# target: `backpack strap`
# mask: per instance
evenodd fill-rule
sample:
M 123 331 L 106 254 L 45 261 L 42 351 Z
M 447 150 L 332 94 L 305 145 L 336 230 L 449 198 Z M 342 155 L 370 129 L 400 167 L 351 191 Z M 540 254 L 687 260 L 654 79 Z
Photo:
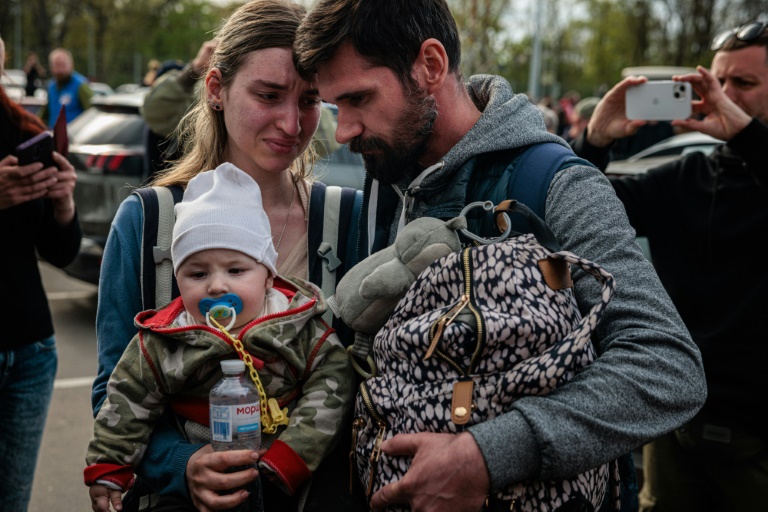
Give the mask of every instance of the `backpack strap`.
M 310 281 L 318 285 L 326 298 L 334 294 L 337 283 L 344 275 L 349 264 L 345 265 L 343 261 L 348 260 L 348 235 L 353 222 L 357 221 L 355 213 L 355 205 L 358 191 L 348 187 L 328 186 L 318 181 L 313 183 L 310 198 L 308 224 L 308 276 Z M 323 315 L 325 322 L 332 324 L 333 314 L 330 308 Z
M 544 219 L 547 194 L 551 180 L 569 158 L 574 158 L 575 154 L 570 148 L 554 142 L 532 144 L 519 155 L 514 165 L 510 188 L 513 192 L 511 197 L 529 207 L 539 218 Z
M 179 185 L 171 187 L 144 187 L 133 191 L 140 199 L 142 206 L 144 220 L 143 224 L 141 254 L 141 282 L 142 304 L 143 309 L 153 309 L 168 303 L 174 297 L 179 295 L 173 271 L 170 249 L 172 238 L 173 226 L 175 222 L 174 205 L 181 200 L 184 191 Z

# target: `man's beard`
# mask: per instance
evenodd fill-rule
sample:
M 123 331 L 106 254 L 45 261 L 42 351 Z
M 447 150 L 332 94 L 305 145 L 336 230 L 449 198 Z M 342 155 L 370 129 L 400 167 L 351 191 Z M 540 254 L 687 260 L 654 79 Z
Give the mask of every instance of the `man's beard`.
M 370 176 L 383 184 L 396 184 L 405 177 L 414 177 L 422 170 L 418 161 L 426 150 L 429 137 L 438 114 L 434 99 L 421 89 L 415 86 L 406 88 L 407 103 L 390 137 L 390 143 L 379 137 L 362 138 L 357 136 L 348 143 L 351 152 L 362 153 L 366 171 Z

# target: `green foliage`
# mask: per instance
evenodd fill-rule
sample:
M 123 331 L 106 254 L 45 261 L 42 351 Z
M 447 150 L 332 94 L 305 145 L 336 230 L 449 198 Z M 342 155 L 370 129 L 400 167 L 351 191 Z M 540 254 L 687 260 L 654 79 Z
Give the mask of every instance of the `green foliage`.
M 756 19 L 768 20 L 768 0 L 571 0 L 537 0 L 527 3 L 504 0 L 448 0 L 460 30 L 463 51 L 462 72 L 467 76 L 477 73 L 495 73 L 506 77 L 518 93 L 527 91 L 533 48 L 535 23 L 532 10 L 543 9 L 540 92 L 557 98 L 566 91 L 575 90 L 583 96 L 599 94 L 602 89 L 617 82 L 624 67 L 642 65 L 709 65 L 712 55 L 708 47 L 713 36 L 723 30 Z M 0 31 L 6 43 L 6 68 L 21 67 L 29 51 L 36 51 L 45 66 L 48 53 L 59 45 L 73 51 L 78 71 L 114 86 L 139 81 L 146 71 L 150 59 L 187 61 L 195 55 L 201 43 L 211 38 L 223 19 L 241 2 L 233 1 L 226 8 L 209 0 L 1 0 L 0 5 Z M 16 29 L 17 19 L 22 27 L 20 35 Z M 314 0 L 300 0 L 310 7 Z
M 195 55 L 202 42 L 211 38 L 221 22 L 234 7 L 219 7 L 205 0 L 11 0 L 0 3 L 0 32 L 4 35 L 9 59 L 14 57 L 16 40 L 15 19 L 16 13 L 13 3 L 22 1 L 21 20 L 21 54 L 25 58 L 30 51 L 36 51 L 47 68 L 47 56 L 53 48 L 61 46 L 71 50 L 75 59 L 76 69 L 96 81 L 106 82 L 113 86 L 140 81 L 146 71 L 149 60 L 154 58 L 159 60 L 178 59 L 185 62 Z M 6 62 L 7 67 L 21 67 L 17 62 Z

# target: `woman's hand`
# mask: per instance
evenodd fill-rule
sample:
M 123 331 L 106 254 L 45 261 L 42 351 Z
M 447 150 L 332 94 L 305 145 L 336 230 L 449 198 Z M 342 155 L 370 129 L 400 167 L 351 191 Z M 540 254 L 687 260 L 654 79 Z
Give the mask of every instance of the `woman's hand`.
M 59 170 L 55 167 L 43 168 L 43 164 L 38 162 L 22 166 L 18 166 L 18 159 L 11 154 L 0 160 L 0 209 L 4 209 L 36 199 L 44 197 L 48 194 L 49 188 L 55 185 L 58 181 Z
M 77 177 L 75 170 L 71 163 L 63 156 L 57 152 L 53 152 L 53 157 L 58 167 L 58 171 L 56 174 L 56 182 L 50 187 L 46 196 L 52 200 L 54 208 L 54 217 L 58 224 L 62 225 L 66 225 L 70 223 L 74 217 L 75 213 L 75 205 L 73 195 Z
M 219 492 L 242 487 L 256 479 L 259 473 L 254 467 L 231 473 L 225 472 L 231 467 L 254 465 L 258 462 L 260 456 L 259 452 L 247 450 L 239 450 L 214 452 L 210 444 L 194 453 L 187 462 L 186 479 L 191 499 L 196 508 L 201 512 L 208 512 L 233 508 L 244 501 L 248 496 L 248 491 L 240 490 L 232 494 L 219 494 Z

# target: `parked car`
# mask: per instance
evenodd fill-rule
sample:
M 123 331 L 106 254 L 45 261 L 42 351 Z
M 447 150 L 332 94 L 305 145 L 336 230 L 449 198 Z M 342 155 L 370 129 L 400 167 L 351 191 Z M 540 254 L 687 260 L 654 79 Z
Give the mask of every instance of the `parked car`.
M 4 73 L 0 74 L 0 83 L 6 92 L 9 98 L 18 102 L 26 95 L 25 89 L 27 81 L 25 72 L 20 69 L 5 69 Z
M 643 173 L 649 169 L 677 159 L 691 152 L 700 151 L 708 154 L 712 152 L 717 145 L 723 143 L 720 140 L 699 132 L 687 132 L 670 137 L 647 148 L 624 160 L 618 160 L 610 162 L 606 170 L 607 175 L 622 175 Z
M 149 88 L 143 88 L 127 93 L 119 93 L 93 97 L 93 106 L 72 121 L 68 126 L 70 142 L 68 158 L 79 174 L 74 196 L 84 235 L 80 251 L 74 262 L 64 269 L 70 276 L 97 285 L 103 251 L 113 218 L 120 204 L 132 191 L 147 180 L 148 174 L 145 164 L 145 146 L 144 141 L 146 125 L 138 111 Z M 317 175 L 325 184 L 362 188 L 364 172 L 362 158 L 358 155 L 350 153 L 346 146 L 342 147 L 316 166 Z
M 650 169 L 678 159 L 691 152 L 700 151 L 708 154 L 712 152 L 718 144 L 722 144 L 720 140 L 699 132 L 687 132 L 670 137 L 647 148 L 624 160 L 611 161 L 605 171 L 606 175 L 613 176 L 635 175 L 644 173 Z M 652 261 L 650 254 L 650 247 L 646 237 L 638 237 L 637 240 L 648 260 Z
M 106 96 L 114 94 L 115 92 L 112 87 L 105 83 L 99 82 L 90 82 L 89 85 L 95 96 Z

